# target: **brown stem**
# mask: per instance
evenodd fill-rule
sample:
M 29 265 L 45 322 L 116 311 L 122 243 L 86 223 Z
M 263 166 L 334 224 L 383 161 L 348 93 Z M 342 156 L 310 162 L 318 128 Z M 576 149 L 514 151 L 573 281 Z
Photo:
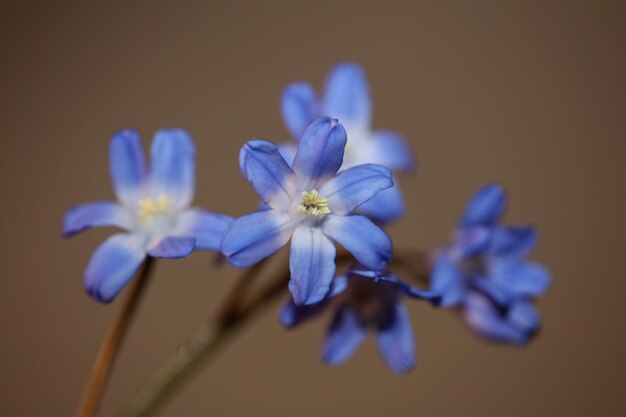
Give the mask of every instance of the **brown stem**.
M 153 263 L 153 258 L 149 257 L 145 261 L 141 271 L 138 276 L 134 279 L 130 292 L 121 310 L 109 328 L 94 362 L 90 378 L 87 384 L 77 410 L 76 417 L 92 417 L 95 413 L 107 383 L 110 372 L 130 323 L 138 306 L 139 301 L 148 280 Z

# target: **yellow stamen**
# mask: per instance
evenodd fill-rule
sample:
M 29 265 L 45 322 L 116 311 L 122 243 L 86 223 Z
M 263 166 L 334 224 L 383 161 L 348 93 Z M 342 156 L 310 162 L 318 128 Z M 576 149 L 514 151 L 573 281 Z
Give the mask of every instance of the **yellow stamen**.
M 162 194 L 156 199 L 150 198 L 146 198 L 139 201 L 138 216 L 142 219 L 148 219 L 156 215 L 167 213 L 172 208 L 172 203 L 166 195 Z
M 327 214 L 331 213 L 331 211 L 328 207 L 328 202 L 327 198 L 320 197 L 317 190 L 314 189 L 309 192 L 303 191 L 302 194 L 302 203 L 298 206 L 301 212 L 317 217 Z

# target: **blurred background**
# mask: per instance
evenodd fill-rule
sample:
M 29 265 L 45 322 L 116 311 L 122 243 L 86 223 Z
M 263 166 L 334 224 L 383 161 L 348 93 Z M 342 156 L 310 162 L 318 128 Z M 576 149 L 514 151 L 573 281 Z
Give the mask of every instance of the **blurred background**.
M 539 302 L 545 325 L 537 340 L 526 349 L 490 345 L 474 337 L 454 315 L 415 302 L 410 307 L 420 355 L 417 369 L 406 377 L 393 376 L 385 367 L 370 339 L 344 367 L 327 368 L 318 359 L 327 317 L 290 333 L 278 325 L 276 303 L 248 327 L 158 415 L 165 416 L 379 416 L 383 414 L 422 416 L 626 416 L 625 248 L 626 180 L 626 7 L 624 2 L 561 1 L 391 2 L 210 1 L 206 2 L 58 3 L 3 2 L 0 18 L 2 121 L 0 180 L 2 185 L 0 313 L 1 333 L 0 414 L 8 416 L 72 416 L 101 340 L 124 295 L 108 307 L 91 301 L 82 290 L 82 274 L 92 252 L 112 230 L 95 230 L 68 240 L 61 239 L 61 219 L 66 209 L 77 203 L 114 198 L 108 175 L 108 141 L 115 129 L 138 127 L 147 146 L 155 129 L 179 125 L 191 131 L 198 148 L 196 205 L 238 216 L 253 210 L 258 198 L 238 171 L 237 154 L 244 141 L 256 137 L 279 141 L 289 139 L 278 110 L 281 91 L 291 81 L 306 80 L 321 88 L 327 72 L 339 61 L 356 60 L 367 70 L 374 99 L 374 126 L 403 132 L 421 161 L 417 176 L 400 179 L 409 203 L 409 215 L 389 229 L 397 246 L 426 248 L 445 241 L 471 192 L 487 181 L 500 181 L 510 193 L 509 222 L 534 223 L 541 233 L 534 259 L 550 266 L 554 280 L 550 293 Z M 212 268 L 207 253 L 196 253 L 185 260 L 160 262 L 105 394 L 101 415 L 113 415 L 162 361 L 199 325 L 210 317 L 239 274 L 232 267 Z

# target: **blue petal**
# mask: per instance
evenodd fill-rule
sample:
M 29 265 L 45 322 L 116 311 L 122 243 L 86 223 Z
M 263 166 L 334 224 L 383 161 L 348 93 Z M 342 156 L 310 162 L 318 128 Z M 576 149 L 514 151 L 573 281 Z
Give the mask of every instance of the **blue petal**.
M 191 237 L 165 237 L 156 239 L 148 246 L 148 255 L 158 258 L 164 258 L 177 259 L 186 257 L 191 254 L 195 247 L 195 239 Z
M 307 320 L 317 316 L 322 312 L 330 305 L 333 298 L 345 291 L 348 285 L 348 281 L 346 275 L 342 275 L 337 277 L 331 282 L 330 289 L 327 293 L 322 301 L 316 304 L 306 305 L 296 305 L 291 298 L 283 304 L 279 314 L 280 321 L 285 327 L 290 328 L 294 327 Z
M 466 207 L 464 215 L 460 222 L 461 227 L 486 226 L 490 226 L 499 221 L 506 207 L 506 197 L 501 186 L 497 184 L 490 184 L 478 190 L 472 197 Z
M 181 129 L 168 129 L 157 131 L 152 143 L 151 154 L 152 161 L 151 170 L 151 180 L 154 196 L 163 194 L 170 198 L 177 209 L 186 208 L 192 201 L 195 189 L 195 146 L 189 134 Z
M 387 223 L 395 220 L 404 215 L 405 211 L 405 204 L 403 194 L 398 184 L 379 192 L 371 199 L 360 206 L 359 210 L 374 220 L 381 223 Z
M 478 293 L 470 293 L 467 297 L 464 304 L 464 319 L 472 329 L 480 335 L 494 342 L 504 342 L 516 344 L 523 344 L 527 343 L 531 335 L 526 328 L 518 327 L 516 322 L 512 322 L 493 304 L 483 295 Z
M 291 199 L 295 192 L 295 185 L 293 172 L 287 163 L 282 157 L 277 147 L 273 144 L 269 142 L 261 140 L 254 140 L 248 142 L 241 150 L 239 159 L 241 171 L 254 188 L 257 193 L 263 200 L 267 204 L 271 207 L 281 209 L 288 209 L 291 205 Z
M 459 259 L 466 259 L 485 253 L 490 242 L 493 232 L 491 228 L 479 226 L 457 230 L 451 252 L 453 256 Z
M 330 214 L 325 217 L 322 227 L 325 234 L 336 241 L 352 254 L 361 264 L 370 269 L 376 271 L 382 271 L 391 258 L 392 248 L 392 242 L 388 235 L 380 228 L 367 218 L 359 215 L 341 216 Z
M 391 309 L 390 313 L 378 324 L 377 341 L 380 353 L 386 363 L 392 372 L 400 374 L 408 372 L 415 366 L 416 358 L 413 332 L 406 306 L 400 302 L 395 302 Z
M 67 211 L 64 217 L 63 224 L 63 230 L 64 236 L 71 236 L 88 229 L 92 227 L 114 226 L 129 230 L 133 224 L 133 219 L 128 211 L 116 203 L 110 202 L 94 202 L 76 206 Z
M 490 279 L 510 292 L 518 296 L 539 296 L 545 293 L 549 287 L 551 279 L 549 271 L 541 265 L 531 262 L 512 261 L 508 262 L 507 261 L 501 262 L 495 261 L 489 264 L 489 273 Z
M 442 256 L 436 263 L 431 274 L 431 289 L 442 296 L 440 305 L 443 307 L 450 307 L 459 304 L 466 294 L 466 284 L 462 273 L 454 263 L 449 260 L 446 256 Z
M 177 219 L 177 224 L 171 235 L 178 237 L 191 237 L 195 239 L 195 249 L 208 250 L 220 250 L 223 235 L 225 231 L 234 219 L 230 216 L 206 211 L 199 209 L 191 209 L 180 214 Z
M 298 82 L 290 85 L 284 90 L 281 101 L 282 107 L 282 114 L 284 122 L 294 139 L 298 140 L 301 136 L 309 124 L 320 116 L 319 103 L 314 90 L 309 83 L 302 82 Z
M 470 280 L 472 288 L 477 291 L 488 297 L 496 306 L 504 311 L 509 308 L 510 304 L 515 300 L 505 286 L 500 285 L 492 279 L 487 278 L 480 276 L 472 276 Z
M 336 313 L 331 323 L 323 349 L 323 361 L 329 365 L 338 365 L 346 361 L 363 341 L 366 335 L 366 327 L 360 323 L 353 310 L 346 306 L 342 306 Z
M 406 171 L 412 171 L 415 167 L 415 159 L 412 152 L 405 139 L 395 132 L 384 130 L 379 130 L 372 133 L 371 150 L 371 154 L 373 157 L 373 162 L 383 165 L 393 170 Z
M 370 270 L 358 264 L 348 269 L 350 274 L 372 279 L 378 282 L 382 282 L 394 288 L 395 291 L 414 298 L 426 299 L 438 304 L 441 299 L 441 295 L 434 291 L 421 290 L 401 280 L 393 273 L 386 271 L 382 274 L 378 272 Z
M 508 313 L 508 319 L 512 325 L 530 337 L 534 335 L 539 329 L 541 325 L 541 321 L 538 313 L 535 307 L 530 302 L 521 301 L 514 304 L 510 309 Z
M 84 285 L 88 294 L 95 299 L 102 302 L 109 302 L 115 297 L 132 277 L 146 256 L 145 245 L 145 240 L 143 236 L 127 234 L 117 234 L 108 238 L 93 254 L 84 275 Z
M 222 251 L 232 265 L 239 268 L 246 268 L 273 254 L 288 242 L 296 225 L 287 213 L 275 210 L 265 210 L 246 215 L 234 220 L 224 234 L 222 242 Z
M 347 62 L 338 65 L 330 74 L 326 83 L 322 112 L 328 115 L 338 119 L 343 123 L 351 128 L 362 129 L 368 129 L 370 124 L 371 114 L 371 101 L 368 83 L 365 73 L 361 67 L 354 63 Z
M 292 166 L 294 161 L 297 150 L 297 144 L 292 141 L 288 142 L 284 142 L 277 145 L 280 154 L 290 167 Z
M 538 239 L 537 234 L 534 228 L 530 226 L 509 226 L 496 228 L 493 232 L 493 236 L 490 246 L 490 252 L 493 256 L 506 257 L 515 257 L 520 258 L 526 256 L 535 246 Z
M 329 181 L 319 190 L 320 194 L 328 199 L 329 207 L 332 213 L 343 215 L 349 214 L 356 208 L 373 197 L 379 192 L 392 186 L 393 184 L 391 173 L 388 169 L 380 165 L 370 164 L 363 164 L 347 169 Z
M 131 129 L 126 129 L 115 134 L 112 138 L 110 144 L 110 159 L 109 161 L 111 178 L 114 190 L 118 200 L 125 205 L 134 208 L 141 197 L 142 188 L 144 184 L 146 170 L 143 150 L 138 132 Z
M 296 304 L 313 304 L 322 300 L 328 292 L 335 272 L 335 256 L 336 252 L 334 244 L 324 234 L 320 228 L 301 225 L 295 229 L 291 240 L 290 263 L 291 279 L 289 283 L 289 288 Z
M 346 143 L 346 133 L 342 125 L 335 120 L 328 117 L 323 117 L 313 122 L 306 130 L 301 138 L 293 164 L 293 168 L 297 175 L 297 181 L 298 189 L 310 191 L 314 187 L 321 185 L 336 174 L 343 162 L 343 156 Z

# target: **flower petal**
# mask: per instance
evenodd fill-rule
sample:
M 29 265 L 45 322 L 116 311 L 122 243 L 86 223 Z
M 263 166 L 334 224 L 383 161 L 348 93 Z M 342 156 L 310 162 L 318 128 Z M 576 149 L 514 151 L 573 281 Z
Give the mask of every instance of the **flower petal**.
M 532 262 L 510 261 L 495 261 L 489 264 L 489 275 L 492 280 L 507 291 L 518 296 L 539 296 L 544 294 L 549 287 L 551 279 L 549 271 L 541 265 Z
M 365 214 L 370 218 L 381 223 L 387 223 L 397 219 L 405 214 L 405 204 L 403 195 L 399 185 L 397 184 L 389 188 L 383 190 L 378 193 L 372 198 L 359 206 L 359 211 Z
M 107 239 L 93 254 L 84 275 L 84 285 L 88 294 L 95 299 L 102 302 L 110 302 L 120 291 L 133 276 L 146 256 L 145 245 L 145 238 L 139 235 L 127 234 L 115 234 Z
M 326 82 L 322 112 L 328 115 L 338 119 L 343 123 L 350 126 L 350 128 L 365 129 L 369 129 L 371 114 L 371 100 L 368 82 L 364 71 L 358 64 L 347 62 L 336 66 L 330 74 Z
M 466 207 L 465 212 L 460 222 L 461 227 L 484 226 L 490 226 L 499 221 L 506 207 L 506 196 L 501 186 L 497 184 L 489 184 L 478 190 L 472 197 Z
M 386 271 L 382 274 L 368 269 L 359 264 L 357 264 L 349 269 L 350 274 L 372 279 L 373 281 L 384 283 L 392 288 L 396 291 L 408 296 L 415 298 L 430 300 L 434 303 L 438 304 L 441 298 L 441 295 L 435 291 L 421 290 L 399 279 L 396 274 Z
M 151 242 L 148 248 L 148 255 L 157 258 L 164 258 L 177 259 L 187 257 L 194 250 L 195 244 L 195 239 L 192 237 L 161 237 L 163 238 L 158 238 Z
M 195 189 L 195 146 L 191 137 L 184 129 L 165 129 L 157 131 L 152 143 L 151 154 L 152 161 L 151 172 L 151 184 L 153 188 L 152 192 L 156 196 L 163 194 L 171 199 L 175 208 L 180 209 L 188 207 L 192 201 Z
M 238 268 L 246 268 L 273 254 L 288 242 L 296 225 L 287 213 L 276 210 L 266 210 L 249 214 L 234 220 L 224 233 L 222 244 L 222 251 L 232 265 Z
M 343 171 L 329 181 L 319 190 L 320 194 L 328 199 L 329 208 L 334 214 L 345 215 L 350 213 L 356 208 L 373 197 L 379 192 L 392 186 L 393 184 L 391 173 L 388 169 L 380 165 L 370 164 L 366 164 L 353 167 Z
M 493 256 L 504 257 L 514 257 L 521 258 L 527 255 L 536 245 L 538 238 L 536 231 L 532 226 L 510 226 L 506 227 L 499 227 L 494 230 L 490 246 L 490 252 Z
M 454 263 L 449 260 L 446 256 L 442 256 L 435 264 L 431 276 L 431 289 L 442 296 L 440 305 L 443 307 L 449 307 L 454 306 L 460 303 L 466 294 L 466 286 L 462 273 Z
M 336 252 L 334 244 L 324 234 L 320 228 L 300 225 L 294 231 L 291 242 L 290 263 L 291 279 L 289 283 L 289 288 L 296 304 L 313 304 L 322 300 L 328 292 L 335 273 L 335 258 Z
M 295 192 L 295 185 L 293 172 L 287 163 L 282 157 L 277 147 L 273 144 L 269 142 L 261 140 L 254 140 L 249 142 L 241 149 L 239 158 L 241 171 L 254 188 L 258 195 L 262 198 L 265 203 L 274 208 L 287 210 L 290 207 L 292 198 Z
M 363 341 L 366 335 L 366 328 L 358 319 L 352 309 L 345 305 L 338 309 L 331 323 L 323 349 L 322 355 L 324 362 L 330 365 L 338 365 L 346 361 Z
M 483 337 L 495 342 L 503 342 L 517 344 L 526 344 L 534 331 L 523 326 L 517 326 L 522 321 L 519 313 L 523 313 L 518 310 L 513 321 L 509 320 L 506 315 L 502 314 L 497 307 L 493 304 L 483 295 L 479 293 L 470 293 L 465 300 L 463 317 L 470 327 L 477 333 Z
M 321 186 L 326 181 L 334 176 L 343 163 L 343 156 L 347 138 L 343 126 L 330 117 L 323 117 L 314 121 L 305 131 L 300 141 L 293 165 L 293 169 L 297 176 L 298 189 L 309 191 L 316 186 Z
M 456 230 L 454 242 L 450 250 L 452 258 L 465 260 L 467 259 L 485 252 L 491 240 L 493 232 L 492 228 L 480 226 L 465 228 Z
M 63 222 L 63 232 L 66 237 L 71 236 L 93 227 L 114 226 L 129 230 L 133 227 L 133 219 L 129 212 L 117 203 L 109 202 L 94 202 L 80 205 L 73 207 L 65 214 Z
M 399 374 L 407 373 L 415 366 L 416 358 L 413 331 L 410 321 L 408 312 L 404 303 L 398 302 L 394 302 L 388 312 L 378 325 L 377 334 L 377 341 L 379 350 L 382 357 L 392 371 Z
M 177 223 L 172 233 L 172 236 L 181 237 L 191 237 L 195 239 L 195 249 L 220 251 L 223 234 L 230 224 L 234 221 L 233 217 L 227 215 L 215 213 L 200 209 L 191 209 L 180 214 L 177 219 Z
M 387 167 L 392 170 L 407 171 L 412 171 L 415 167 L 415 159 L 411 150 L 406 140 L 400 135 L 395 132 L 386 130 L 373 131 L 372 140 L 369 146 L 372 149 L 369 151 L 372 156 L 372 161 Z
M 312 122 L 320 116 L 319 104 L 318 99 L 314 90 L 309 83 L 302 82 L 298 82 L 290 85 L 284 90 L 281 101 L 282 109 L 282 114 L 284 122 L 294 139 L 298 140 L 311 122 Z
M 324 220 L 322 227 L 325 234 L 339 243 L 347 250 L 354 255 L 359 262 L 366 267 L 374 271 L 382 271 L 391 258 L 392 248 L 392 242 L 388 235 L 379 227 L 366 217 L 358 215 L 342 216 L 328 214 Z
M 113 186 L 117 199 L 126 206 L 134 208 L 141 197 L 142 189 L 144 183 L 146 171 L 144 154 L 139 135 L 137 131 L 129 129 L 115 133 L 110 142 L 110 156 L 109 161 L 111 178 Z
M 297 150 L 297 146 L 295 142 L 292 141 L 288 142 L 284 142 L 277 145 L 280 154 L 290 167 L 292 166 L 294 161 Z

